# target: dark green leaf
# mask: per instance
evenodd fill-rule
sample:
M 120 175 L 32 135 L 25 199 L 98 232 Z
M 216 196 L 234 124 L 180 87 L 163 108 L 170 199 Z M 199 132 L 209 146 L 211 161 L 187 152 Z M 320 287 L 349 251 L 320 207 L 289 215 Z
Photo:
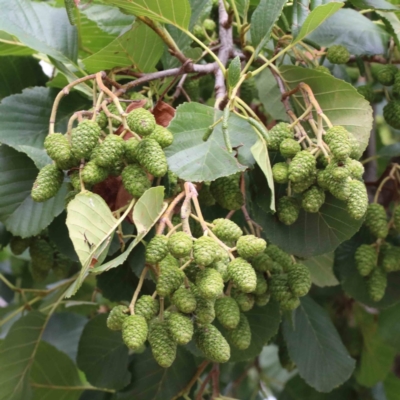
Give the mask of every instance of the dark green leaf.
M 29 374 L 38 345 L 38 342 L 43 331 L 46 319 L 45 315 L 37 311 L 33 311 L 20 319 L 12 326 L 0 349 L 0 400 L 26 400 L 30 398 L 31 394 L 31 389 L 29 383 Z
M 351 375 L 355 367 L 355 361 L 350 357 L 329 317 L 323 309 L 309 297 L 305 297 L 301 299 L 301 304 L 294 312 L 294 320 L 293 325 L 287 320 L 284 321 L 283 327 L 284 335 L 291 359 L 296 363 L 300 376 L 312 387 L 321 392 L 329 392 L 346 381 Z
M 64 200 L 66 193 L 66 185 L 63 185 L 56 197 L 42 203 L 37 203 L 32 200 L 30 193 L 33 183 L 36 178 L 38 171 L 31 160 L 24 154 L 17 151 L 5 145 L 0 145 L 0 191 L 2 195 L 0 197 L 0 219 L 5 225 L 9 231 L 18 236 L 27 237 L 36 235 L 49 225 L 55 217 L 63 211 L 64 207 Z
M 389 35 L 379 26 L 366 17 L 354 10 L 348 8 L 340 10 L 312 33 L 308 38 L 322 46 L 328 47 L 334 44 L 340 44 L 346 47 L 352 55 L 373 55 L 386 53 L 387 43 L 389 39 Z M 342 33 L 347 31 L 347 35 Z
M 76 62 L 78 51 L 78 38 L 76 28 L 70 25 L 65 9 L 54 8 L 44 3 L 33 2 L 28 0 L 15 0 L 11 2 L 7 0 L 0 0 L 0 30 L 16 37 L 25 45 L 37 51 L 51 56 L 63 62 Z
M 338 2 L 333 2 L 327 4 L 316 7 L 307 17 L 302 26 L 298 34 L 292 43 L 293 44 L 297 43 L 302 40 L 309 35 L 314 31 L 327 19 L 337 12 L 345 4 Z
M 309 269 L 311 274 L 311 278 L 313 283 L 320 287 L 333 286 L 340 284 L 333 272 L 334 257 L 334 253 L 327 253 L 319 256 L 313 257 L 303 262 Z
M 356 7 L 360 9 L 372 9 L 379 10 L 394 11 L 398 11 L 399 9 L 397 5 L 391 3 L 384 0 L 350 0 L 352 4 Z
M 96 53 L 84 59 L 83 61 L 86 67 L 89 72 L 97 72 L 106 69 L 111 69 L 115 67 L 128 67 L 135 65 L 138 70 L 145 72 L 152 71 L 154 67 L 161 57 L 163 50 L 163 42 L 157 34 L 143 23 L 135 23 L 131 30 L 116 39 L 107 46 Z
M 310 0 L 294 0 L 293 2 L 292 15 L 292 33 L 295 37 L 299 32 L 303 24 L 310 12 Z
M 36 88 L 26 89 L 20 94 L 13 95 L 3 99 L 0 105 L 0 142 L 8 145 L 19 151 L 27 154 L 35 163 L 39 169 L 51 161 L 44 149 L 43 144 L 45 138 L 48 133 L 50 115 L 53 102 L 57 94 L 56 90 L 40 87 L 34 87 Z M 76 93 L 72 93 L 65 98 L 61 103 L 58 112 L 57 122 L 55 127 L 56 131 L 64 133 L 66 129 L 69 117 L 76 111 L 84 109 L 90 105 L 85 99 Z
M 400 328 L 400 321 L 399 317 L 400 309 L 400 303 L 381 311 L 379 315 L 378 324 L 378 332 L 381 338 L 387 343 L 397 350 L 400 350 L 400 334 L 399 336 Z
M 249 123 L 236 115 L 230 113 L 228 129 L 233 148 L 238 147 L 238 158 L 235 158 L 235 153 L 229 153 L 226 149 L 223 137 L 221 122 L 216 126 L 207 142 L 202 139 L 208 127 L 222 116 L 222 112 L 201 104 L 193 102 L 183 104 L 177 108 L 176 114 L 168 129 L 174 134 L 174 143 L 165 150 L 168 160 L 169 168 L 182 179 L 195 182 L 212 181 L 220 177 L 230 175 L 244 170 L 255 162 L 251 152 L 251 146 L 257 141 L 257 135 Z
M 76 5 L 75 4 L 74 0 L 64 0 L 64 3 L 69 21 L 71 25 L 75 25 L 75 17 L 74 13 Z
M 178 347 L 177 356 L 171 367 L 166 369 L 159 366 L 154 360 L 149 347 L 143 354 L 135 354 L 130 369 L 132 373 L 132 381 L 129 387 L 123 392 L 119 392 L 116 397 L 117 400 L 128 399 L 165 400 L 174 398 L 189 382 L 195 373 L 197 368 L 195 360 L 193 356 L 181 347 Z
M 354 258 L 354 253 L 359 246 L 364 243 L 371 243 L 363 230 L 342 244 L 335 252 L 335 273 L 339 280 L 344 291 L 353 298 L 371 307 L 378 308 L 383 308 L 388 307 L 400 301 L 400 294 L 398 289 L 400 284 L 400 272 L 390 273 L 384 298 L 378 302 L 373 302 L 368 294 L 366 278 L 364 278 L 358 273 Z
M 382 147 L 378 152 L 378 155 L 382 157 L 387 157 L 389 158 L 394 157 L 398 157 L 400 154 L 400 143 L 393 143 L 393 144 Z M 400 28 L 400 23 L 399 26 Z
M 22 92 L 22 90 L 30 86 L 38 86 L 44 84 L 46 80 L 46 78 L 38 61 L 31 57 L 22 57 L 10 56 L 1 58 L 0 81 L 0 100 L 5 97 Z
M 398 47 L 400 46 L 400 22 L 398 17 L 396 13 L 390 12 L 377 12 L 377 14 L 381 16 L 384 23 L 386 27 L 388 32 L 393 36 L 395 42 Z
M 7 55 L 15 56 L 19 56 L 30 55 L 35 53 L 35 51 L 26 46 L 19 41 L 13 36 L 3 31 L 0 31 L 0 56 L 9 56 Z
M 285 0 L 261 0 L 259 4 L 256 9 L 252 15 L 251 20 L 251 36 L 252 44 L 255 49 L 255 55 L 258 55 L 262 49 L 269 40 L 271 35 L 272 29 L 274 25 L 278 19 L 286 2 Z
M 66 354 L 58 350 L 49 344 L 44 342 L 40 342 L 37 351 L 34 362 L 32 366 L 31 377 L 31 384 L 33 388 L 33 400 L 53 399 L 74 400 L 78 400 L 83 392 L 83 386 L 80 380 L 76 366 Z
M 386 400 L 398 400 L 398 398 L 400 391 L 400 379 L 394 373 L 390 373 L 389 375 L 384 382 L 384 389 L 386 396 Z
M 116 6 L 129 13 L 135 15 L 148 17 L 153 20 L 174 25 L 184 29 L 188 29 L 191 13 L 190 5 L 188 0 L 165 0 L 161 2 L 157 0 L 102 0 L 103 3 Z
M 128 371 L 128 349 L 122 341 L 122 336 L 120 331 L 112 331 L 106 327 L 106 323 L 107 315 L 101 314 L 91 320 L 86 324 L 79 342 L 78 356 L 77 359 L 78 366 L 85 374 L 89 382 L 94 386 L 111 389 L 121 389 L 130 383 L 131 374 Z

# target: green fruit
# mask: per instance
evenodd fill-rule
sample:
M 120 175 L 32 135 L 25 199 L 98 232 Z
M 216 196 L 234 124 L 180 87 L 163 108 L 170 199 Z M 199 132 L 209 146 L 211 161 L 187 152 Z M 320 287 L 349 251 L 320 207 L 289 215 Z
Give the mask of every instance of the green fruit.
M 10 248 L 11 252 L 15 255 L 21 255 L 30 245 L 32 241 L 31 237 L 26 238 L 22 238 L 18 236 L 13 236 L 11 240 L 10 241 Z
M 380 239 L 385 239 L 389 232 L 386 210 L 381 204 L 373 203 L 368 205 L 365 221 L 365 224 L 370 231 L 373 235 Z
M 277 262 L 278 263 L 285 269 L 290 268 L 293 263 L 291 256 L 282 250 L 277 246 L 272 244 L 267 247 L 267 248 L 265 252 L 272 260 Z
M 125 344 L 128 348 L 132 350 L 136 350 L 140 348 L 145 342 L 147 338 L 148 332 L 148 327 L 146 319 L 142 316 L 136 315 L 131 315 L 124 319 L 122 326 L 122 337 Z
M 121 175 L 123 184 L 125 188 L 131 195 L 135 197 L 139 197 L 143 195 L 145 191 L 151 187 L 151 183 L 148 178 L 146 173 L 139 165 L 135 164 L 127 165 L 123 170 Z
M 349 191 L 350 189 L 349 196 L 347 202 L 347 210 L 350 215 L 353 219 L 358 220 L 362 218 L 365 214 L 367 210 L 368 206 L 368 197 L 367 190 L 364 183 L 357 180 L 353 180 L 349 182 Z
M 240 350 L 246 350 L 250 345 L 252 336 L 250 326 L 248 320 L 242 312 L 240 315 L 240 319 L 239 323 L 234 329 L 226 331 L 226 336 L 229 342 L 235 347 Z
M 72 153 L 75 158 L 82 159 L 89 159 L 93 150 L 97 146 L 101 133 L 101 129 L 97 123 L 93 121 L 89 120 L 84 120 L 80 122 L 76 128 L 72 130 L 71 139 L 71 147 Z
M 292 311 L 299 307 L 300 303 L 300 301 L 298 297 L 294 296 L 289 296 L 289 297 L 284 299 L 280 304 L 280 306 L 281 310 L 286 311 Z
M 43 239 L 35 240 L 30 246 L 29 251 L 31 258 L 32 264 L 32 268 L 36 270 L 40 270 L 41 271 L 46 272 L 50 271 L 53 265 L 54 261 L 54 251 L 52 247 L 48 242 Z
M 254 269 L 259 272 L 265 272 L 270 271 L 271 267 L 272 267 L 273 261 L 270 257 L 269 255 L 264 252 L 258 255 L 252 259 L 251 263 Z
M 180 287 L 183 282 L 185 275 L 182 270 L 175 266 L 170 264 L 164 263 L 160 263 L 160 272 L 157 283 L 156 288 L 157 292 L 159 296 L 164 297 L 172 294 L 176 290 Z
M 324 190 L 316 186 L 313 186 L 305 192 L 303 193 L 302 202 L 302 207 L 306 212 L 313 213 L 317 213 L 325 201 L 325 194 Z
M 137 146 L 138 146 L 140 142 L 137 138 L 133 137 L 125 141 L 125 158 L 128 163 L 135 163 L 137 162 L 136 153 Z
M 320 188 L 325 189 L 323 190 L 328 190 L 329 188 L 330 183 L 331 179 L 328 171 L 324 170 L 318 170 L 317 175 L 317 182 Z
M 56 162 L 63 164 L 70 162 L 72 155 L 71 146 L 67 137 L 60 133 L 55 133 L 48 135 L 45 139 L 44 143 L 44 147 L 46 151 L 50 158 Z
M 135 314 L 138 315 L 142 316 L 148 321 L 150 320 L 158 314 L 159 310 L 159 301 L 155 299 L 151 298 L 153 297 L 149 295 L 141 295 L 135 304 Z
M 391 246 L 389 247 L 383 251 L 382 263 L 382 267 L 385 272 L 390 272 L 399 271 L 400 269 L 400 247 Z
M 160 177 L 164 176 L 167 172 L 168 168 L 167 161 L 166 157 L 161 147 L 155 139 L 149 138 L 144 138 L 139 144 L 136 149 L 136 157 L 139 163 L 151 174 L 155 177 Z
M 369 245 L 363 244 L 358 247 L 355 253 L 355 257 L 356 265 L 357 269 L 361 276 L 368 276 L 377 265 L 377 253 L 375 249 Z
M 46 271 L 40 270 L 36 264 L 32 264 L 31 266 L 31 270 L 32 280 L 35 282 L 43 282 L 47 277 L 49 273 L 49 271 Z
M 212 232 L 221 240 L 225 242 L 235 242 L 242 236 L 243 232 L 241 228 L 237 224 L 232 221 L 228 219 L 222 218 L 218 218 L 213 221 L 213 225 Z
M 198 273 L 196 277 L 196 284 L 199 294 L 204 298 L 210 300 L 215 299 L 223 293 L 224 283 L 222 277 L 219 272 L 214 269 L 210 268 L 205 268 Z
M 221 261 L 214 261 L 213 263 L 209 265 L 209 268 L 212 268 L 219 272 L 223 280 L 223 282 L 228 282 L 229 280 L 229 276 L 227 268 L 227 264 Z
M 109 168 L 111 167 L 124 156 L 125 148 L 125 142 L 123 138 L 113 134 L 109 134 L 101 144 L 96 151 L 96 155 L 94 159 L 93 159 L 98 166 L 105 168 Z
M 294 139 L 294 133 L 292 128 L 287 123 L 281 122 L 274 126 L 269 132 L 269 136 L 267 144 L 269 150 L 274 151 L 279 151 L 281 143 L 286 139 Z
M 183 232 L 177 232 L 171 235 L 168 241 L 168 249 L 172 255 L 176 258 L 182 258 L 190 255 L 192 251 L 193 245 L 193 240 L 187 233 Z
M 192 338 L 194 329 L 193 324 L 190 318 L 180 313 L 176 312 L 171 312 L 167 318 L 167 326 L 169 330 L 170 336 L 180 345 L 184 345 L 188 343 Z
M 350 54 L 346 47 L 345 47 L 341 45 L 334 45 L 330 46 L 327 52 L 326 56 L 329 62 L 333 64 L 346 64 L 350 59 Z
M 151 102 L 148 97 L 139 92 L 135 92 L 135 91 L 130 93 L 130 99 L 134 101 L 137 101 L 146 100 L 146 104 L 143 105 L 143 108 L 148 109 L 151 107 Z
M 234 329 L 239 324 L 240 318 L 240 310 L 237 302 L 231 297 L 222 297 L 217 299 L 215 303 L 215 309 L 216 317 L 223 327 L 227 329 Z
M 149 111 L 142 108 L 138 108 L 133 110 L 127 115 L 126 119 L 129 129 L 137 134 L 141 136 L 148 136 L 153 132 L 156 127 L 156 122 L 154 116 Z
M 215 318 L 215 309 L 214 307 L 215 303 L 214 299 L 210 300 L 203 298 L 200 294 L 196 286 L 191 284 L 191 288 L 196 299 L 197 305 L 195 312 L 197 321 L 200 323 L 205 324 L 211 323 Z
M 376 96 L 374 90 L 371 85 L 362 85 L 357 87 L 356 88 L 356 89 L 360 95 L 361 94 L 368 102 L 372 103 L 376 100 Z
M 397 232 L 400 232 L 400 206 L 396 206 L 393 212 L 393 225 Z
M 255 79 L 253 77 L 245 80 L 242 84 L 240 88 L 240 98 L 247 104 L 251 104 L 254 99 L 257 95 L 257 91 Z
M 351 151 L 349 157 L 355 160 L 359 160 L 362 155 L 362 151 L 361 151 L 359 142 L 354 136 L 354 135 L 349 132 L 348 131 L 349 137 L 349 139 L 351 147 Z
M 69 174 L 70 182 L 72 186 L 75 190 L 79 190 L 81 189 L 81 185 L 80 180 L 79 171 L 76 170 Z
M 202 352 L 206 358 L 213 362 L 220 363 L 224 363 L 228 361 L 230 357 L 230 347 L 228 343 L 217 328 L 210 324 L 205 324 L 196 326 L 195 331 L 194 337 L 196 345 Z
M 350 177 L 354 179 L 362 179 L 364 172 L 364 168 L 363 164 L 358 161 L 353 159 L 349 159 L 347 162 L 347 165 L 350 172 Z
M 245 259 L 250 259 L 254 257 L 263 252 L 266 248 L 267 244 L 265 240 L 261 238 L 258 238 L 253 235 L 244 235 L 246 236 L 241 236 L 238 240 L 236 245 L 239 256 Z
M 289 165 L 288 170 L 288 176 L 290 181 L 295 183 L 303 181 L 310 176 L 315 174 L 316 170 L 316 160 L 314 156 L 307 150 L 303 150 L 296 154 Z
M 318 65 L 318 66 L 314 68 L 314 71 L 322 72 L 327 74 L 331 75 L 331 73 L 329 69 L 329 68 L 326 67 L 322 65 Z
M 272 168 L 272 172 L 273 178 L 275 182 L 280 184 L 284 184 L 288 182 L 288 171 L 289 165 L 285 162 L 281 162 L 274 164 Z
M 347 201 L 350 195 L 350 180 L 346 179 L 341 181 L 336 181 L 332 179 L 330 179 L 329 184 L 329 190 L 332 195 L 338 199 L 343 201 Z
M 391 64 L 386 64 L 388 65 L 384 65 L 378 72 L 377 75 L 377 79 L 379 83 L 385 86 L 392 86 L 394 83 L 395 75 L 398 71 L 398 69 L 395 65 Z
M 203 21 L 203 27 L 210 33 L 212 33 L 216 28 L 216 24 L 214 20 L 208 18 Z
M 384 296 L 387 284 L 387 277 L 386 273 L 377 268 L 373 270 L 367 281 L 367 287 L 369 295 L 374 302 L 380 301 Z
M 344 127 L 340 126 L 333 126 L 335 127 L 329 128 L 324 136 L 324 140 L 329 146 L 330 150 L 335 158 L 338 160 L 345 160 L 349 157 L 352 150 L 352 146 L 349 137 L 349 133 Z
M 114 103 L 112 103 L 106 107 L 111 114 L 118 116 L 120 116 L 120 113 L 117 107 Z M 113 118 L 111 119 L 113 127 L 118 127 L 121 125 L 121 121 L 115 118 Z M 125 111 L 127 107 L 126 103 L 121 102 L 120 104 L 121 108 Z M 106 116 L 104 112 L 105 111 L 102 111 L 104 114 Z
M 310 271 L 306 266 L 302 264 L 297 263 L 292 265 L 288 272 L 288 284 L 291 291 L 296 297 L 301 297 L 306 295 L 309 291 L 312 285 Z
M 101 129 L 105 129 L 107 127 L 108 123 L 108 119 L 104 111 L 103 110 L 99 111 L 97 109 L 96 113 L 96 117 L 95 121 L 99 126 Z M 93 112 L 95 111 L 93 108 L 89 111 L 93 111 Z
M 183 87 L 189 97 L 191 101 L 199 101 L 200 97 L 200 94 L 199 79 L 186 79 L 184 83 Z
M 287 275 L 273 275 L 271 280 L 270 283 L 270 290 L 272 299 L 281 303 L 282 302 L 288 299 L 292 296 L 289 286 L 288 277 Z
M 193 30 L 193 32 L 194 36 L 203 41 L 204 40 L 206 39 L 205 33 L 203 27 L 200 25 L 194 25 Z
M 122 305 L 118 305 L 118 306 L 113 307 L 108 316 L 107 321 L 107 327 L 111 330 L 115 331 L 122 330 L 123 325 L 124 321 L 128 318 L 129 314 L 129 310 L 127 306 Z
M 395 98 L 399 98 L 400 94 L 400 76 L 399 71 L 397 71 L 394 77 L 394 83 L 392 89 L 392 94 Z
M 34 183 L 32 188 L 31 195 L 32 199 L 36 202 L 42 202 L 46 201 L 55 196 L 61 187 L 64 177 L 64 173 L 57 166 L 53 164 L 49 164 L 44 167 L 40 170 Z
M 241 312 L 246 312 L 250 310 L 254 307 L 255 301 L 255 297 L 253 294 L 249 293 L 244 293 L 240 291 L 233 288 L 232 287 L 231 294 L 232 298 L 236 301 L 239 307 Z
M 239 210 L 244 204 L 244 198 L 239 186 L 239 182 L 240 174 L 235 174 L 230 176 L 226 177 L 219 178 L 215 181 L 211 183 L 210 188 L 211 193 L 219 205 L 229 210 Z
M 265 293 L 264 294 L 255 296 L 255 304 L 260 307 L 267 305 L 269 303 L 270 297 L 271 296 L 269 292 Z
M 167 321 L 154 320 L 150 323 L 148 339 L 150 344 L 153 356 L 156 361 L 161 367 L 166 368 L 170 367 L 176 358 L 177 344 L 175 340 L 172 337 L 169 330 Z
M 286 158 L 292 158 L 298 153 L 301 151 L 301 147 L 299 143 L 296 140 L 287 138 L 289 139 L 284 139 L 280 144 L 280 145 L 279 149 L 282 156 Z
M 308 176 L 303 180 L 295 183 L 291 182 L 291 188 L 294 194 L 295 193 L 302 193 L 314 184 L 316 183 L 317 173 L 317 171 L 315 170 Z
M 387 123 L 392 127 L 396 129 L 400 129 L 400 100 L 391 100 L 393 101 L 389 101 L 387 105 L 383 108 L 383 115 Z
M 156 125 L 156 127 L 152 133 L 151 132 L 150 138 L 156 140 L 163 149 L 169 146 L 173 143 L 174 138 L 172 133 L 169 130 L 162 126 L 158 125 Z
M 267 282 L 263 274 L 261 273 L 256 273 L 257 279 L 257 283 L 256 288 L 254 292 L 255 295 L 258 296 L 263 294 L 267 292 L 268 286 Z
M 201 206 L 206 206 L 206 207 L 215 205 L 216 201 L 212 194 L 211 193 L 209 184 L 204 183 L 202 186 L 201 190 L 199 191 L 198 200 Z
M 70 202 L 74 199 L 76 195 L 80 193 L 80 190 L 72 190 L 67 193 L 64 200 L 64 204 L 65 208 L 67 208 Z
M 182 286 L 174 292 L 171 298 L 171 302 L 180 312 L 189 314 L 195 311 L 197 304 L 196 299 L 190 288 Z
M 283 196 L 278 200 L 277 209 L 277 215 L 279 220 L 286 225 L 291 225 L 297 221 L 299 215 L 300 207 L 298 201 L 294 197 Z
M 147 262 L 151 264 L 155 264 L 159 262 L 167 256 L 168 252 L 168 238 L 164 235 L 155 235 L 150 241 L 146 247 L 145 257 Z
M 199 265 L 203 266 L 207 266 L 211 264 L 215 259 L 219 250 L 219 245 L 211 238 L 207 236 L 203 236 L 196 240 L 193 246 L 193 257 L 195 262 Z
M 257 283 L 257 279 L 255 271 L 251 265 L 247 261 L 242 258 L 238 257 L 232 261 L 228 265 L 228 273 L 230 278 L 238 289 L 239 290 L 245 293 L 253 292 L 256 288 Z
M 326 169 L 326 170 L 329 174 L 330 178 L 336 181 L 342 181 L 350 176 L 351 172 L 347 163 L 352 159 L 348 158 L 345 160 L 337 160 L 333 158 L 330 163 Z
M 103 181 L 107 178 L 109 174 L 107 169 L 96 164 L 95 161 L 89 161 L 83 168 L 81 173 L 81 177 L 84 183 L 90 185 L 94 185 Z
M 59 279 L 63 279 L 67 277 L 68 276 L 71 269 L 72 264 L 73 264 L 71 260 L 67 257 L 60 253 L 58 253 L 55 257 L 55 259 L 52 268 L 54 275 Z

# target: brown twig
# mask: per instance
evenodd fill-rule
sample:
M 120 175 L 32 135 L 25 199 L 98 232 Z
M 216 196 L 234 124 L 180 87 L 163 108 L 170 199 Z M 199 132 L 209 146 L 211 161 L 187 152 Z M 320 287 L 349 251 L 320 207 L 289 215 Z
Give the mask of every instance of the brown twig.
M 194 384 L 196 383 L 198 379 L 204 371 L 207 366 L 208 366 L 210 362 L 206 360 L 199 365 L 199 366 L 195 374 L 194 375 L 182 391 L 176 396 L 175 396 L 173 400 L 177 399 L 181 396 L 189 393 Z

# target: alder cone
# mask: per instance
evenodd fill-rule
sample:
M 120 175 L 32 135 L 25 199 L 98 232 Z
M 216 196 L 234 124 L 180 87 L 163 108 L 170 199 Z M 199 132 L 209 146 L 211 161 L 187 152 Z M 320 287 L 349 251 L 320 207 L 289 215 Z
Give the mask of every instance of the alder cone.
M 107 326 L 110 330 L 119 331 L 117 330 L 122 330 L 123 323 L 125 320 L 129 315 L 129 310 L 127 306 L 119 305 L 114 307 L 113 307 L 108 316 L 107 321 Z
M 50 164 L 44 167 L 40 170 L 38 175 L 35 181 L 31 192 L 31 196 L 34 201 L 39 202 L 43 202 L 48 200 L 55 196 L 61 187 L 64 177 L 63 171 L 59 169 L 56 165 Z
M 234 329 L 238 324 L 240 320 L 240 310 L 237 302 L 231 297 L 222 297 L 217 299 L 215 303 L 215 309 L 216 317 L 221 324 L 223 326 L 228 329 Z
M 101 133 L 101 129 L 97 123 L 89 120 L 84 120 L 80 122 L 76 128 L 72 130 L 71 139 L 71 148 L 73 156 L 79 159 L 89 159 L 93 150 L 97 146 Z
M 145 342 L 147 338 L 148 332 L 148 325 L 146 320 L 144 317 L 137 315 L 130 315 L 123 321 L 122 328 L 122 337 L 125 344 L 129 349 L 136 350 L 140 348 Z
M 197 347 L 202 351 L 206 358 L 213 362 L 220 363 L 224 363 L 228 361 L 230 357 L 230 347 L 228 343 L 219 330 L 214 326 L 210 324 L 206 324 L 202 325 L 198 325 L 195 329 L 195 334 L 194 336 Z
M 140 165 L 155 177 L 160 177 L 164 176 L 167 172 L 168 168 L 167 160 L 165 155 L 161 147 L 155 139 L 149 138 L 144 138 L 139 144 L 136 148 L 135 153 L 137 159 Z
M 156 319 L 150 323 L 148 339 L 150 344 L 153 356 L 156 361 L 161 367 L 166 368 L 170 367 L 176 358 L 177 344 L 170 334 L 166 320 L 162 321 Z

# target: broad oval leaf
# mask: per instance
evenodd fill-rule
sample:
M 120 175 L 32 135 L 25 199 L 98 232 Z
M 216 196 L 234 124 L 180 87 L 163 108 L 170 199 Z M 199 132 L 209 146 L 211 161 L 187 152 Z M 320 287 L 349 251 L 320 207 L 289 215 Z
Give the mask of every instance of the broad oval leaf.
M 400 304 L 396 304 L 388 308 L 381 311 L 378 318 L 378 329 L 379 335 L 384 341 L 386 343 L 390 345 L 394 348 L 399 351 L 400 349 L 400 337 L 398 333 L 400 330 L 400 321 L 399 317 L 400 309 Z
M 26 237 L 37 235 L 51 223 L 53 219 L 63 211 L 64 207 L 64 200 L 67 190 L 65 183 L 56 196 L 48 201 L 41 203 L 34 202 L 30 195 L 32 187 L 38 173 L 37 169 L 27 155 L 18 152 L 10 147 L 3 144 L 0 147 L 0 219 L 11 233 L 17 236 Z
M 351 358 L 343 344 L 337 331 L 326 312 L 308 296 L 301 299 L 301 304 L 294 312 L 294 317 L 293 326 L 289 320 L 284 320 L 283 327 L 284 337 L 288 348 L 290 357 L 295 363 L 298 369 L 300 376 L 311 386 L 321 392 L 329 392 L 336 387 L 340 385 L 350 377 L 355 367 L 355 361 Z
M 334 125 L 341 125 L 354 135 L 359 142 L 361 150 L 365 150 L 369 140 L 373 120 L 372 115 L 372 109 L 367 101 L 356 90 L 353 86 L 328 74 L 300 67 L 292 66 L 284 66 L 280 69 L 283 78 L 290 90 L 294 88 L 301 82 L 305 83 L 309 85 L 315 96 L 323 111 Z M 301 95 L 297 93 L 295 96 L 300 102 L 304 106 Z
M 397 13 L 389 12 L 377 12 L 382 18 L 382 20 L 384 23 L 386 27 L 388 32 L 393 36 L 395 42 L 398 47 L 400 46 L 400 21 L 396 14 Z
M 324 21 L 330 17 L 340 9 L 345 4 L 338 2 L 332 2 L 317 7 L 308 15 L 303 24 L 298 34 L 292 43 L 292 45 L 302 40 L 321 25 Z
M 9 56 L 7 55 L 19 56 L 30 55 L 35 53 L 35 51 L 26 46 L 13 36 L 3 31 L 0 31 L 0 56 Z
M 310 270 L 312 282 L 316 285 L 320 287 L 335 286 L 339 284 L 339 282 L 334 274 L 333 270 L 334 260 L 334 253 L 332 252 L 313 257 L 303 262 Z
M 115 39 L 105 47 L 101 49 L 96 53 L 84 59 L 83 62 L 86 68 L 89 72 L 97 72 L 102 70 L 111 69 L 115 67 L 129 67 L 133 65 L 139 70 L 145 72 L 152 71 L 159 60 L 163 52 L 164 46 L 162 41 L 156 33 L 143 23 L 134 23 L 132 29 Z
M 171 24 L 184 29 L 187 29 L 189 25 L 191 13 L 190 5 L 188 0 L 165 0 L 161 1 L 157 0 L 100 0 L 105 4 L 114 5 L 131 14 L 135 15 L 148 17 L 153 20 Z
M 77 360 L 78 367 L 84 372 L 89 382 L 94 386 L 111 389 L 121 389 L 129 384 L 131 376 L 128 370 L 128 349 L 122 339 L 121 331 L 112 331 L 106 326 L 107 315 L 101 314 L 89 321 L 84 328 L 79 344 Z
M 303 24 L 307 17 L 310 13 L 311 1 L 309 0 L 294 0 L 293 2 L 292 13 L 292 33 L 294 37 L 298 34 Z
M 370 9 L 388 11 L 398 11 L 399 7 L 395 4 L 391 4 L 391 3 L 384 0 L 350 0 L 350 1 L 356 8 L 361 9 Z
M 235 152 L 229 153 L 226 149 L 223 137 L 221 122 L 216 126 L 208 140 L 204 142 L 203 137 L 209 126 L 222 117 L 222 112 L 199 103 L 191 102 L 178 107 L 174 118 L 169 126 L 169 130 L 174 134 L 174 143 L 165 149 L 168 160 L 169 168 L 182 179 L 193 182 L 212 181 L 220 177 L 230 175 L 244 170 L 255 163 L 251 151 L 251 146 L 257 141 L 257 135 L 247 121 L 231 113 L 228 122 L 228 127 L 231 143 L 233 148 L 237 147 L 238 157 L 235 159 Z
M 33 390 L 33 400 L 51 399 L 78 400 L 83 392 L 84 388 L 81 381 L 75 364 L 67 355 L 46 342 L 40 342 L 35 357 L 32 367 L 30 379 Z

